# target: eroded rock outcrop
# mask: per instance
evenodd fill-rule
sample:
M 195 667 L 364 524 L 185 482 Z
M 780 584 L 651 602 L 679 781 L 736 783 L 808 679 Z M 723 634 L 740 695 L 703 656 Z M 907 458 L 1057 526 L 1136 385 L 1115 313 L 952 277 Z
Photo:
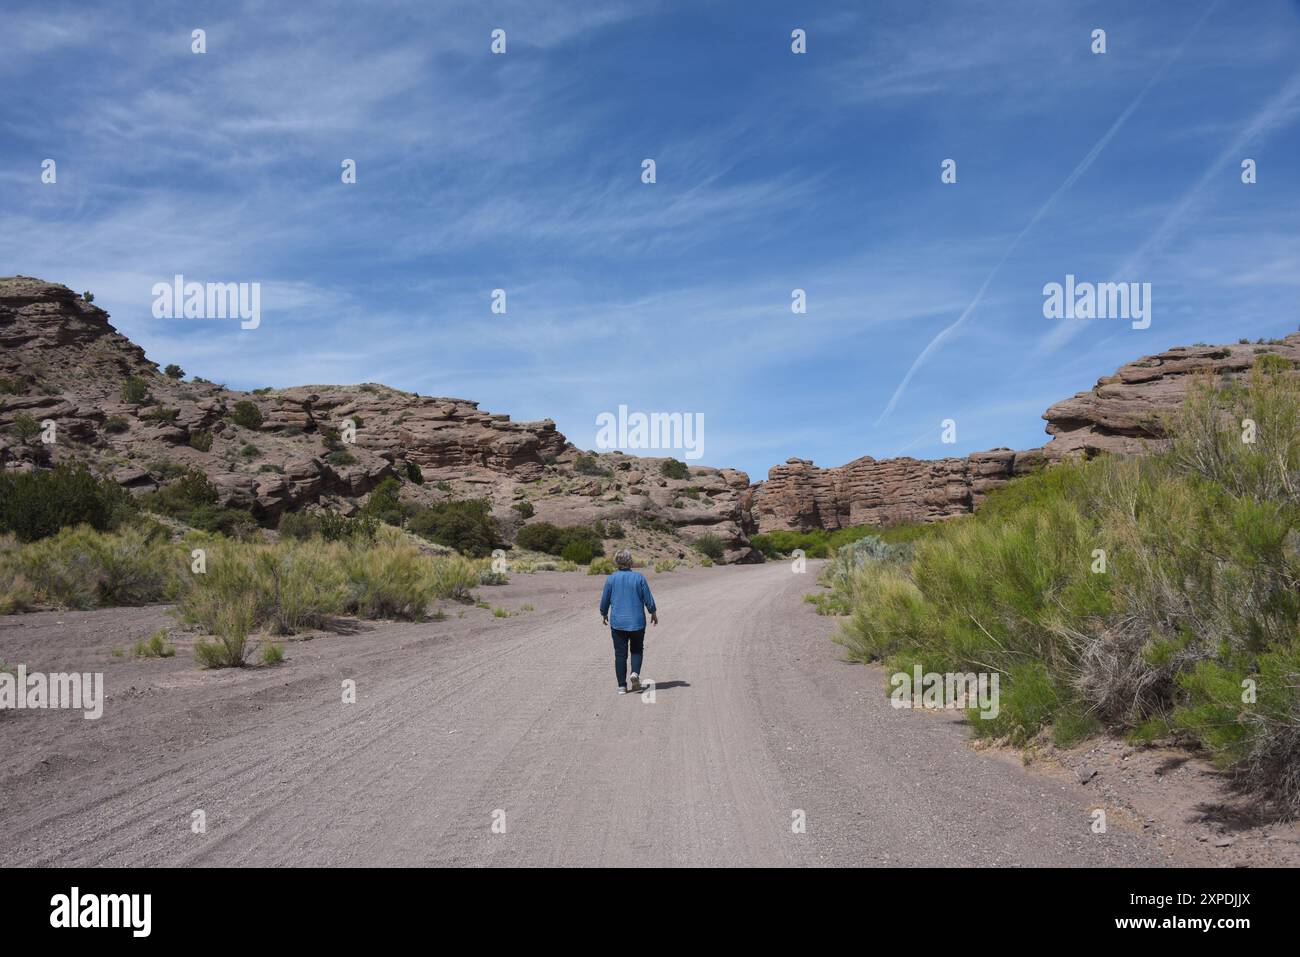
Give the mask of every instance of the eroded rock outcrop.
M 1099 453 L 1142 454 L 1164 437 L 1163 422 L 1183 401 L 1193 377 L 1199 375 L 1236 377 L 1246 372 L 1261 354 L 1273 353 L 1300 362 L 1300 333 L 1295 333 L 1269 343 L 1240 343 L 1231 345 L 1178 347 L 1133 361 L 1119 368 L 1115 374 L 1101 378 L 1092 389 L 1056 403 L 1045 412 L 1046 430 L 1053 438 L 1042 448 L 1049 461 L 1075 456 L 1090 457 Z
M 964 457 L 929 460 L 902 458 L 878 460 L 865 456 L 840 467 L 819 468 L 809 460 L 794 458 L 770 470 L 768 480 L 754 487 L 749 505 L 754 526 L 763 532 L 779 529 L 840 528 L 858 525 L 881 525 L 933 521 L 972 511 L 991 490 L 1040 465 L 1043 459 L 1040 449 L 1023 452 L 1001 449 Z
M 510 533 L 528 516 L 562 525 L 604 523 L 614 541 L 633 543 L 646 558 L 681 556 L 703 534 L 722 539 L 726 562 L 757 559 L 748 541 L 741 500 L 748 495 L 749 479 L 743 472 L 691 466 L 685 478 L 668 478 L 661 470 L 664 459 L 585 454 L 568 442 L 552 421 L 518 422 L 464 399 L 422 396 L 371 383 L 354 386 L 309 386 L 241 392 L 201 379 L 182 381 L 164 375 L 140 348 L 112 327 L 107 313 L 63 286 L 23 276 L 0 281 L 0 465 L 23 468 L 66 461 L 81 461 L 136 494 L 150 493 L 191 468 L 203 472 L 218 490 L 220 504 L 246 509 L 269 523 L 288 510 L 324 505 L 353 513 L 382 479 L 396 475 L 402 482 L 402 499 L 418 505 L 462 497 L 488 498 L 501 525 Z M 14 424 L 23 415 L 56 423 L 58 440 L 49 447 L 19 436 Z M 122 387 L 130 377 L 143 381 L 149 394 L 139 402 L 127 401 Z M 237 405 L 254 405 L 258 416 L 235 415 Z

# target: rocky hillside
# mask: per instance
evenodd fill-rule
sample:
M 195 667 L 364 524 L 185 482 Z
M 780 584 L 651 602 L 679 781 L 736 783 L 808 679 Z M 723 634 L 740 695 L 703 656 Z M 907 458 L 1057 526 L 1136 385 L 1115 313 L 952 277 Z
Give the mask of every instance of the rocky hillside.
M 1300 362 L 1300 332 L 1270 343 L 1175 348 L 1129 363 L 1088 391 L 1056 404 L 1044 414 L 1051 439 L 1042 448 L 1023 451 L 1002 449 L 931 461 L 863 457 L 836 468 L 819 468 L 806 459 L 790 458 L 755 486 L 742 471 L 691 466 L 687 478 L 671 478 L 660 472 L 665 459 L 583 452 L 569 443 L 550 420 L 518 423 L 463 399 L 423 396 L 376 384 L 295 387 L 243 393 L 200 379 L 185 381 L 164 375 L 142 350 L 110 326 L 108 314 L 61 285 L 25 277 L 0 279 L 0 466 L 24 468 L 37 461 L 82 461 L 140 495 L 155 489 L 191 468 L 201 469 L 219 489 L 222 504 L 244 508 L 269 525 L 287 510 L 329 506 L 350 515 L 385 476 L 403 479 L 403 500 L 422 505 L 449 498 L 488 498 L 507 535 L 513 533 L 531 510 L 532 520 L 571 525 L 615 520 L 631 533 L 628 540 L 649 558 L 679 556 L 702 534 L 721 537 L 728 562 L 759 560 L 747 536 L 762 531 L 937 520 L 970 512 L 997 486 L 1046 462 L 1104 452 L 1141 453 L 1160 440 L 1160 417 L 1178 406 L 1194 373 L 1239 376 L 1261 353 L 1274 352 Z M 22 417 L 56 423 L 55 444 L 21 438 L 15 424 Z M 343 442 L 339 433 L 349 419 L 356 427 L 355 442 Z M 131 396 L 123 388 L 133 378 L 143 383 L 146 394 Z M 410 480 L 416 466 L 424 482 Z
M 616 520 L 646 558 L 678 556 L 698 537 L 711 532 L 725 541 L 727 561 L 757 560 L 748 542 L 741 502 L 750 484 L 745 472 L 692 466 L 686 478 L 669 478 L 660 472 L 664 459 L 580 452 L 549 421 L 516 422 L 463 399 L 422 396 L 381 385 L 309 386 L 244 393 L 204 380 L 183 381 L 163 374 L 141 349 L 110 326 L 108 314 L 64 286 L 25 277 L 0 279 L 0 465 L 22 468 L 37 462 L 81 461 L 139 495 L 155 489 L 191 468 L 202 470 L 219 489 L 222 504 L 246 509 L 270 525 L 285 511 L 324 506 L 352 514 L 381 480 L 393 474 L 403 480 L 402 500 L 422 505 L 449 498 L 486 497 L 507 534 L 513 534 L 531 505 L 532 520 L 567 525 Z M 20 437 L 17 421 L 55 422 L 55 443 Z M 143 383 L 145 394 L 130 396 L 125 387 L 133 378 Z M 346 419 L 356 426 L 354 443 L 343 440 Z M 417 466 L 423 482 L 410 480 Z
M 1300 362 L 1300 332 L 1282 340 L 1234 345 L 1178 347 L 1125 364 L 1114 375 L 1101 378 L 1093 389 L 1052 405 L 1043 416 L 1050 439 L 1043 447 L 1025 451 L 997 450 L 932 461 L 899 458 L 879 461 L 866 456 L 837 468 L 818 468 L 809 460 L 792 458 L 770 470 L 768 480 L 754 486 L 745 505 L 757 530 L 825 528 L 935 520 L 971 512 L 989 492 L 1014 477 L 1044 464 L 1076 456 L 1090 457 L 1100 453 L 1143 454 L 1162 440 L 1161 421 L 1181 404 L 1193 375 L 1240 376 L 1261 354 L 1275 353 Z
M 1300 363 L 1300 331 L 1271 342 L 1239 343 L 1235 345 L 1178 347 L 1125 364 L 1114 375 L 1101 378 L 1093 389 L 1056 403 L 1042 415 L 1047 421 L 1046 431 L 1053 437 L 1042 450 L 1052 460 L 1078 455 L 1090 457 L 1101 452 L 1141 454 L 1162 438 L 1160 421 L 1182 403 L 1192 376 L 1203 374 L 1233 377 L 1245 373 L 1260 354 L 1274 353 Z

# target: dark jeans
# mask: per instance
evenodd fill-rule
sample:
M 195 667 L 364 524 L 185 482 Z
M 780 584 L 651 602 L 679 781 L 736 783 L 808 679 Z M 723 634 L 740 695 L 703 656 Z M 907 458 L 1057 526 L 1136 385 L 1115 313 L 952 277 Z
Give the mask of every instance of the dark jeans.
M 631 671 L 639 675 L 642 667 L 643 653 L 644 628 L 634 631 L 627 631 L 611 628 L 614 650 L 616 675 L 619 687 L 625 687 L 627 683 L 627 661 L 629 646 L 631 650 Z

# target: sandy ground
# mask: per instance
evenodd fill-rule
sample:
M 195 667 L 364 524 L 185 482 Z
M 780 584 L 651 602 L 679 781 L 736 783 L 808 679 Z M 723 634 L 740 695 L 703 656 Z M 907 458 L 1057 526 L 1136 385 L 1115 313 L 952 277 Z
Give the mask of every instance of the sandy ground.
M 1107 741 L 1023 766 L 1020 758 L 972 748 L 967 730 L 956 717 L 891 709 L 880 670 L 846 663 L 828 636 L 837 625 L 800 600 L 814 588 L 815 565 L 805 576 L 774 565 L 684 570 L 650 577 L 661 608 L 661 625 L 647 634 L 646 676 L 657 681 L 653 697 L 615 695 L 610 642 L 595 609 L 601 578 L 543 572 L 479 591 L 482 598 L 515 614 L 505 619 L 476 607 L 450 606 L 448 620 L 418 624 L 348 622 L 341 630 L 288 641 L 283 665 L 214 672 L 198 670 L 180 633 L 176 658 L 140 660 L 113 655 L 172 622 L 165 607 L 0 617 L 0 658 L 39 671 L 103 671 L 108 693 L 104 716 L 88 722 L 78 712 L 28 711 L 0 714 L 0 864 L 183 865 L 1147 865 L 1297 863 L 1295 828 L 1215 818 L 1223 787 L 1200 761 L 1151 790 L 1145 776 L 1166 757 L 1105 752 Z M 1090 762 L 1100 771 L 1084 785 L 1070 762 Z M 1092 810 L 1108 808 L 1107 832 L 1092 833 Z M 342 703 L 342 682 L 356 681 L 357 703 Z M 193 812 L 205 812 L 206 833 L 193 833 Z

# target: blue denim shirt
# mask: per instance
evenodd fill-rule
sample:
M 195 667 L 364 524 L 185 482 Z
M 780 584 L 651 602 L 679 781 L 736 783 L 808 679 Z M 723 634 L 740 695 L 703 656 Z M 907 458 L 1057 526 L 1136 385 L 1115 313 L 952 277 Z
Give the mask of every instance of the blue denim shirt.
M 601 616 L 608 616 L 613 629 L 625 631 L 636 631 L 646 629 L 645 609 L 655 614 L 656 606 L 647 581 L 641 573 L 626 569 L 620 569 L 607 577 L 600 601 Z

